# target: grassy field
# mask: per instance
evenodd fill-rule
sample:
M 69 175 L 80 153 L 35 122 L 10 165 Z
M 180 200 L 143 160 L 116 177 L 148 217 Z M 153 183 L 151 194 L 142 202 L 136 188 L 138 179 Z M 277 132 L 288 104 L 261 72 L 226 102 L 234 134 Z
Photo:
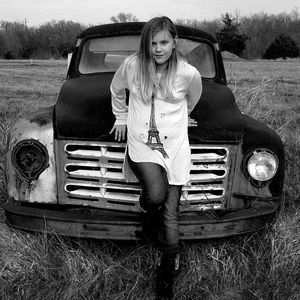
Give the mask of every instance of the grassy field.
M 234 92 L 241 110 L 266 124 L 278 132 L 284 142 L 286 151 L 286 163 L 285 198 L 282 210 L 274 225 L 261 232 L 233 238 L 182 243 L 181 265 L 183 269 L 176 280 L 175 291 L 175 299 L 237 300 L 300 299 L 300 207 L 299 203 L 300 187 L 299 167 L 300 163 L 300 79 L 299 74 L 300 60 L 260 61 L 225 61 L 228 83 Z M 62 238 L 55 235 L 29 234 L 15 231 L 5 226 L 3 214 L 0 210 L 0 299 L 154 299 L 154 282 L 157 251 L 150 246 L 139 243 L 117 243 L 113 242 Z M 0 203 L 4 204 L 7 199 L 4 176 L 5 146 L 8 131 L 12 123 L 25 114 L 41 106 L 46 106 L 54 103 L 66 72 L 66 61 L 0 61 L 0 186 L 1 194 Z

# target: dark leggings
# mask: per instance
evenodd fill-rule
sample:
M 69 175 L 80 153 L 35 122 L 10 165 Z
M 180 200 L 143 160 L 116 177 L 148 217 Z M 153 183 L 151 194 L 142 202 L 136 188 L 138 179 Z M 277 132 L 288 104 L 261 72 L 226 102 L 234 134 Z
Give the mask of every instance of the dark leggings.
M 138 163 L 134 162 L 128 157 L 129 164 L 133 172 L 137 177 L 142 188 L 140 199 L 140 204 L 143 209 L 150 214 L 153 212 L 158 215 L 155 221 L 159 223 L 159 230 L 157 240 L 159 246 L 163 252 L 170 254 L 176 254 L 179 252 L 178 241 L 178 223 L 179 203 L 182 189 L 182 185 L 170 185 L 168 181 L 167 174 L 164 168 L 158 164 L 154 163 L 144 162 Z M 153 224 L 154 226 L 158 224 Z

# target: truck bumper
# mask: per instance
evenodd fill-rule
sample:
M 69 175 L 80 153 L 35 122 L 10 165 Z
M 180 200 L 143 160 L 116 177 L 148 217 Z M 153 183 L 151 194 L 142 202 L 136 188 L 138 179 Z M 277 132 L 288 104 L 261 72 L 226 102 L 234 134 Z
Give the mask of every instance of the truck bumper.
M 101 239 L 130 240 L 138 240 L 140 235 L 142 220 L 141 215 L 137 213 L 128 213 L 96 209 L 80 208 L 67 209 L 63 211 L 52 207 L 38 207 L 22 205 L 8 204 L 4 206 L 7 224 L 14 228 L 29 231 L 55 233 L 68 236 Z M 185 240 L 206 239 L 233 236 L 263 229 L 276 215 L 279 205 L 270 207 L 245 209 L 223 213 L 219 213 L 215 211 L 184 213 L 180 214 L 179 229 L 179 236 L 180 240 Z

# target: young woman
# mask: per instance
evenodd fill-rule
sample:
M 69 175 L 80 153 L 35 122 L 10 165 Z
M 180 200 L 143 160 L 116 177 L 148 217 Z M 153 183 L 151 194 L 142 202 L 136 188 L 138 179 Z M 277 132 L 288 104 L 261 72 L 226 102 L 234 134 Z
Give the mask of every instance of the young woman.
M 125 177 L 130 181 L 130 170 L 135 175 L 142 187 L 140 202 L 141 210 L 146 214 L 143 229 L 145 238 L 149 241 L 154 242 L 158 245 L 163 254 L 159 271 L 158 277 L 170 279 L 164 285 L 162 293 L 172 293 L 172 284 L 176 256 L 179 252 L 178 239 L 178 209 L 182 186 L 188 182 L 190 169 L 190 152 L 188 136 L 188 116 L 200 98 L 202 90 L 201 78 L 198 71 L 179 56 L 177 49 L 177 31 L 171 20 L 166 17 L 158 17 L 152 19 L 145 24 L 142 34 L 139 51 L 135 54 L 127 58 L 116 72 L 111 84 L 112 107 L 116 120 L 111 132 L 115 134 L 115 139 L 119 141 L 125 138 L 127 130 L 127 162 L 130 168 L 124 169 Z M 129 90 L 130 94 L 127 108 L 125 88 Z

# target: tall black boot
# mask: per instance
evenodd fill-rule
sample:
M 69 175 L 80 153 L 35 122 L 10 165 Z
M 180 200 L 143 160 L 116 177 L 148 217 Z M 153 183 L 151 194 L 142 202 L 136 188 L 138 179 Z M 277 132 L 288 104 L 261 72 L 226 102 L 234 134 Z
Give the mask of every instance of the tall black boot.
M 173 254 L 172 255 L 168 254 L 163 254 L 161 259 L 160 264 L 157 270 L 157 281 L 156 279 L 157 287 L 157 294 L 156 300 L 160 299 L 169 300 L 173 299 L 173 288 L 175 272 L 178 267 L 179 259 L 179 255 Z

